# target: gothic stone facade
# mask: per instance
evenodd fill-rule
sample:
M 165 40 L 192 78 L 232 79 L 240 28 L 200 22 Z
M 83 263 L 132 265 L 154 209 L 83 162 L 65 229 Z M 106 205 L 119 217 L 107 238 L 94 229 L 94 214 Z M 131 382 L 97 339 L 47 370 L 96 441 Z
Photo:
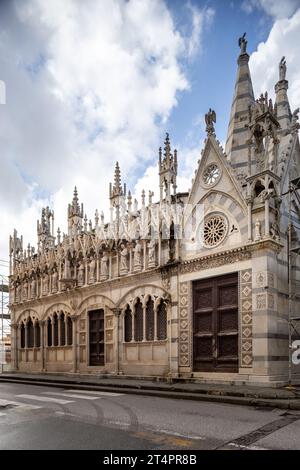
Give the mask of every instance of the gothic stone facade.
M 254 99 L 245 36 L 240 41 L 237 76 L 225 152 L 218 143 L 214 130 L 215 112 L 211 110 L 206 115 L 207 137 L 190 190 L 184 194 L 176 191 L 177 151 L 172 151 L 168 134 L 159 156 L 159 200 L 150 192 L 147 200 L 143 191 L 141 207 L 121 183 L 120 168 L 116 165 L 114 184 L 110 185 L 111 218 L 108 223 L 96 212 L 94 223 L 88 222 L 79 203 L 76 187 L 72 203 L 68 206 L 68 234 L 54 236 L 52 212 L 46 207 L 38 224 L 38 247 L 23 249 L 23 242 L 15 230 L 10 240 L 10 304 L 12 319 L 12 364 L 15 371 L 93 374 L 123 374 L 127 376 L 153 376 L 267 384 L 286 383 L 288 371 L 288 301 L 287 230 L 289 213 L 288 192 L 289 181 L 299 176 L 300 160 L 297 111 L 291 112 L 287 95 L 286 64 L 283 58 L 279 65 L 279 80 L 275 87 L 276 99 L 273 105 L 266 94 Z M 292 197 L 293 243 L 298 243 L 300 233 L 299 198 Z M 292 255 L 292 281 L 296 284 L 300 266 L 297 257 Z M 162 207 L 174 208 L 167 224 Z M 195 225 L 197 207 L 204 213 L 200 223 Z M 294 285 L 294 312 L 300 302 Z

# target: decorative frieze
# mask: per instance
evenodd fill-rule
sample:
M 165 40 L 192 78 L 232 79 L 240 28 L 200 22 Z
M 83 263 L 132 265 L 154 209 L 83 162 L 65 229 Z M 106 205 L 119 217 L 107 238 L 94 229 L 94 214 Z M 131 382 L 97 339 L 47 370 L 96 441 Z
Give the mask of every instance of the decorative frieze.
M 243 261 L 251 258 L 251 252 L 244 249 L 239 249 L 241 250 L 236 250 L 210 255 L 184 262 L 180 267 L 180 273 L 187 273 L 199 271 L 205 269 L 213 268 L 224 265 Z

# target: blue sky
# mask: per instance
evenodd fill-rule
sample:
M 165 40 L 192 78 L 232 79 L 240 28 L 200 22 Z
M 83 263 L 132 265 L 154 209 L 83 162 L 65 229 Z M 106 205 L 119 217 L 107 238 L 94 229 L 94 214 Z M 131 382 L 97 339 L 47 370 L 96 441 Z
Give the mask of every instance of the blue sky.
M 122 174 L 136 197 L 140 199 L 141 189 L 154 190 L 157 199 L 158 191 L 157 156 L 166 131 L 170 132 L 172 142 L 177 146 L 180 172 L 178 180 L 179 190 L 188 190 L 205 138 L 204 115 L 211 106 L 217 113 L 216 133 L 219 140 L 225 143 L 239 53 L 238 38 L 247 31 L 250 65 L 255 93 L 273 89 L 278 77 L 278 63 L 283 54 L 287 56 L 290 101 L 293 109 L 300 105 L 300 0 L 131 0 L 127 3 L 123 0 L 50 0 L 1 0 L 0 5 L 0 78 L 6 85 L 6 104 L 0 104 L 0 139 L 1 145 L 0 206 L 4 228 L 0 235 L 0 258 L 7 257 L 7 239 L 15 226 L 27 242 L 36 240 L 36 220 L 43 206 L 50 205 L 56 213 L 56 225 L 66 230 L 66 208 L 76 184 L 88 216 L 92 220 L 95 209 L 108 210 L 108 184 L 112 181 L 115 162 L 119 161 Z
M 191 88 L 190 92 L 181 92 L 178 106 L 173 110 L 168 126 L 171 132 L 181 142 L 185 142 L 189 135 L 190 130 L 197 116 L 206 112 L 210 107 L 216 110 L 217 116 L 216 131 L 220 141 L 225 141 L 235 81 L 238 51 L 238 39 L 246 30 L 248 39 L 248 53 L 255 51 L 259 43 L 267 39 L 272 23 L 270 16 L 256 9 L 250 14 L 246 14 L 241 7 L 241 1 L 232 2 L 224 0 L 206 1 L 193 2 L 194 5 L 211 8 L 215 11 L 214 19 L 210 27 L 205 28 L 205 43 L 201 53 L 197 54 L 194 60 L 189 62 L 185 65 Z M 187 8 L 183 1 L 171 1 L 167 2 L 180 26 L 184 28 L 187 24 L 182 20 L 187 16 L 185 12 Z

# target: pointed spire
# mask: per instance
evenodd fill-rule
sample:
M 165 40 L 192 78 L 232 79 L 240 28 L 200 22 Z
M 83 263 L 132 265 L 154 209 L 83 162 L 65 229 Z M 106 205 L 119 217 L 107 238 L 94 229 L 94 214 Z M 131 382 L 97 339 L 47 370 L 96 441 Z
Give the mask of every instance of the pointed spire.
M 249 66 L 249 56 L 246 50 L 247 44 L 246 35 L 245 33 L 239 40 L 240 54 L 237 61 L 238 65 L 234 94 L 232 103 L 231 112 L 226 144 L 226 154 L 233 167 L 244 168 L 242 167 L 247 167 L 248 155 L 248 146 L 246 142 L 247 141 L 248 131 L 245 125 L 247 125 L 249 121 L 249 107 L 254 103 L 254 96 Z
M 164 143 L 164 156 L 166 161 L 169 162 L 170 160 L 171 155 L 170 154 L 170 144 L 169 133 L 166 133 L 166 137 Z
M 120 190 L 121 192 L 121 174 L 118 161 L 116 163 L 114 177 L 114 189 L 116 190 Z
M 77 188 L 75 185 L 74 190 L 72 202 L 68 207 L 68 217 L 77 216 L 82 217 L 83 215 L 83 210 L 82 205 L 80 208 L 78 197 L 78 193 Z
M 283 56 L 279 64 L 279 79 L 275 86 L 276 99 L 275 104 L 277 111 L 277 118 L 282 130 L 286 130 L 289 126 L 291 121 L 291 112 L 287 93 L 288 87 L 288 82 L 286 79 L 286 70 L 287 70 L 285 57 Z

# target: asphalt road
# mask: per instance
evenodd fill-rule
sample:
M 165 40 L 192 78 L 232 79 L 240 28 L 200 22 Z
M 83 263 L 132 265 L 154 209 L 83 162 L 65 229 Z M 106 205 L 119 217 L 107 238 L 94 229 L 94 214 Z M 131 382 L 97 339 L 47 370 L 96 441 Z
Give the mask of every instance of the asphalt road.
M 300 449 L 300 412 L 275 409 L 266 409 L 243 406 L 194 401 L 179 400 L 95 391 L 83 391 L 42 386 L 0 383 L 0 450 L 25 449 L 103 449 L 107 450 L 126 449 L 136 450 L 177 449 Z

